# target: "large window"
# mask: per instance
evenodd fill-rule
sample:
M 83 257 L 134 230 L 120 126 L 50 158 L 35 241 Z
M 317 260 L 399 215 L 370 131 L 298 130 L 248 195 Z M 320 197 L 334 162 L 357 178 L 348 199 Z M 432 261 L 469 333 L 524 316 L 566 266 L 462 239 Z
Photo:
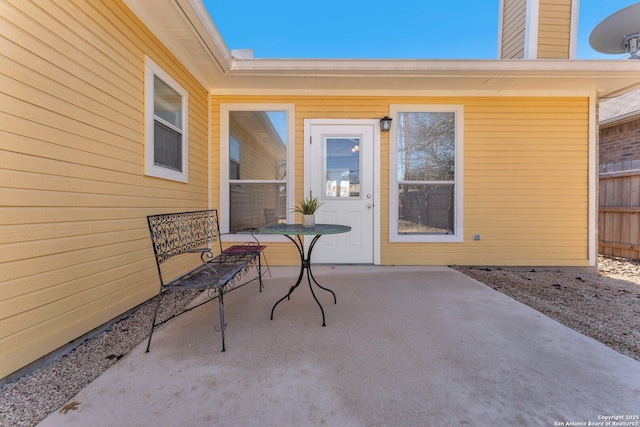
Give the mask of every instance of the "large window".
M 241 232 L 248 229 L 279 223 L 285 223 L 289 214 L 287 200 L 292 198 L 293 182 L 292 158 L 293 106 L 287 105 L 242 105 L 226 104 L 221 106 L 221 184 L 222 228 L 231 232 Z
M 188 93 L 153 61 L 147 57 L 146 62 L 145 87 L 146 95 L 146 122 L 145 173 L 152 176 L 184 182 L 188 181 L 188 160 L 187 117 Z
M 396 125 L 390 135 L 391 172 L 390 211 L 390 241 L 439 242 L 462 242 L 462 106 L 395 105 L 390 109 Z

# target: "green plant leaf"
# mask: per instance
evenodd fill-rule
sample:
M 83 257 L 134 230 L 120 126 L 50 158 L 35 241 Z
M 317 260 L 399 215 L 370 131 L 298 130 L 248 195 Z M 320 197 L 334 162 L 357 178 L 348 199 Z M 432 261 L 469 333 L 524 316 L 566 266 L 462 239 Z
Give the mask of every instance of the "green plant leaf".
M 310 215 L 314 214 L 317 210 L 323 203 L 319 202 L 318 198 L 310 196 L 302 200 L 293 210 L 293 212 L 298 213 L 305 215 Z

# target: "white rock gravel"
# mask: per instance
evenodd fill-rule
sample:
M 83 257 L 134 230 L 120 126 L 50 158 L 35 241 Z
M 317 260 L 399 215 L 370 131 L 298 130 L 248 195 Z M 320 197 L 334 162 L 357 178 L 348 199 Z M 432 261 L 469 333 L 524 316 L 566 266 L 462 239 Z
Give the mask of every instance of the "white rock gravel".
M 585 335 L 593 338 L 621 353 L 640 361 L 640 262 L 619 258 L 604 257 L 600 256 L 598 262 L 598 275 L 555 271 L 510 271 L 497 268 L 478 268 L 456 267 L 461 272 L 545 314 L 549 317 Z
M 0 426 L 35 426 L 50 413 L 57 410 L 101 374 L 148 337 L 151 319 L 157 302 L 153 299 L 143 304 L 127 317 L 114 324 L 107 330 L 81 344 L 68 354 L 7 385 L 0 388 Z M 157 319 L 161 321 L 179 312 L 196 297 L 198 291 L 180 292 L 168 291 L 163 298 Z
M 534 308 L 568 326 L 609 346 L 617 351 L 640 361 L 640 262 L 617 258 L 600 257 L 598 263 L 598 275 L 561 272 L 510 271 L 497 268 L 477 268 L 455 267 L 460 271 L 517 300 Z M 34 426 L 52 412 L 57 410 L 102 373 L 146 338 L 154 305 L 147 302 L 126 318 L 116 323 L 106 331 L 83 343 L 69 354 L 15 381 L 0 388 L 0 426 Z M 197 293 L 172 293 L 163 298 L 161 319 L 179 311 L 195 297 Z

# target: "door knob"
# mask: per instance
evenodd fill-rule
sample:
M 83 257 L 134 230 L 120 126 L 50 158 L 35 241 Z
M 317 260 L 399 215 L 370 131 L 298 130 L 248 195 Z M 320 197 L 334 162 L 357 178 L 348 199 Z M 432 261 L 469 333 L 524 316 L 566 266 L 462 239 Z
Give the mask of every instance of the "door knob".
M 367 209 L 371 209 L 372 208 L 372 204 L 367 204 L 366 207 Z

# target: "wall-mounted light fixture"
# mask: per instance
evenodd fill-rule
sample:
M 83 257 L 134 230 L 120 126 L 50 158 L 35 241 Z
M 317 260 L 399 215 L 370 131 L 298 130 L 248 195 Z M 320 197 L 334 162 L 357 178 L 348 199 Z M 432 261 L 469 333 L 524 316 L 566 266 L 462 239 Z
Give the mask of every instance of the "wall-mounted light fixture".
M 386 116 L 381 119 L 380 118 L 380 123 L 381 131 L 384 132 L 388 132 L 390 129 L 392 121 L 392 119 L 387 116 Z

